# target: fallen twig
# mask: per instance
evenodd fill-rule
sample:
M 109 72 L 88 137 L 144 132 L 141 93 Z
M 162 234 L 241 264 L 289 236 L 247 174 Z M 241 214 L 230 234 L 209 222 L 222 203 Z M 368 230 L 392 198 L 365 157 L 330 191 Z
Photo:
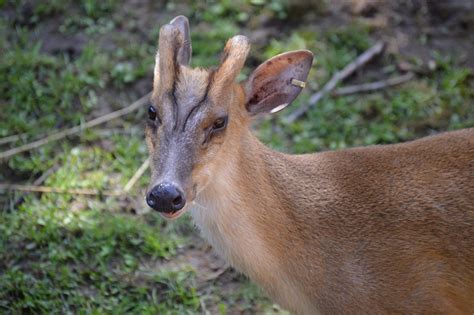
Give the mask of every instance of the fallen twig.
M 307 104 L 302 106 L 293 112 L 288 116 L 287 121 L 289 123 L 293 122 L 299 118 L 306 113 L 309 109 L 317 104 L 326 94 L 330 92 L 335 88 L 338 83 L 344 80 L 369 61 L 382 52 L 385 46 L 383 42 L 377 42 L 376 44 L 357 57 L 354 61 L 345 66 L 342 70 L 335 73 L 331 78 L 324 86 L 321 90 L 311 96 Z
M 59 169 L 59 165 L 54 165 L 54 166 L 45 171 L 42 175 L 33 182 L 33 186 L 37 186 L 43 184 L 46 179 L 56 171 Z M 14 203 L 13 203 L 15 208 L 17 207 L 24 202 L 25 196 L 26 195 L 21 195 L 16 199 Z
M 8 158 L 16 154 L 30 150 L 71 135 L 106 122 L 120 117 L 130 113 L 134 111 L 147 102 L 150 94 L 148 94 L 126 107 L 121 109 L 107 114 L 103 116 L 99 117 L 80 125 L 54 133 L 42 139 L 8 150 L 0 153 L 0 160 Z
M 127 183 L 124 188 L 124 192 L 128 193 L 134 185 L 143 174 L 149 166 L 150 158 L 147 158 L 142 164 L 136 172 L 132 177 Z
M 382 89 L 402 84 L 414 78 L 414 73 L 409 72 L 403 75 L 383 80 L 357 85 L 347 86 L 336 89 L 331 95 L 337 96 L 341 96 L 353 94 L 373 91 Z
M 2 145 L 6 144 L 20 140 L 28 135 L 27 133 L 23 133 L 21 134 L 13 135 L 1 138 L 0 139 L 0 145 Z
M 46 179 L 56 171 L 59 169 L 59 165 L 54 165 L 54 166 L 45 171 L 42 175 L 33 182 L 33 185 L 38 186 L 36 185 L 41 185 Z
M 203 279 L 206 282 L 213 281 L 217 279 L 232 267 L 228 264 L 226 264 L 220 268 L 215 272 L 209 275 Z
M 103 191 L 95 189 L 85 189 L 81 188 L 71 189 L 67 189 L 45 186 L 26 185 L 14 184 L 8 184 L 0 183 L 0 190 L 7 191 L 18 191 L 33 192 L 52 193 L 65 194 L 78 195 L 115 196 L 124 196 L 126 193 L 123 191 L 111 191 L 105 190 Z
M 128 126 L 125 128 L 121 128 L 101 129 L 97 129 L 93 132 L 100 137 L 109 137 L 115 135 L 128 135 L 132 134 L 143 133 L 143 128 L 138 127 L 134 126 Z
M 208 315 L 206 314 L 210 314 L 205 305 L 205 302 L 203 297 L 201 297 L 200 300 L 200 304 L 202 313 Z

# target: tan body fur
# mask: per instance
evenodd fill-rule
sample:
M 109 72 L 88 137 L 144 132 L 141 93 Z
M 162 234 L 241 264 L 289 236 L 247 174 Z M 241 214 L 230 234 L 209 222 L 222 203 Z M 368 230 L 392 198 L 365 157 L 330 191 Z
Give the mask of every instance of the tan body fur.
M 188 65 L 191 57 L 188 23 L 186 18 L 178 17 L 160 31 L 160 53 L 155 70 L 155 83 L 146 135 L 151 157 L 152 178 L 148 204 L 168 218 L 177 218 L 186 210 L 190 210 L 195 222 L 217 251 L 237 268 L 263 287 L 274 300 L 296 314 L 336 314 L 427 313 L 474 314 L 474 128 L 445 133 L 402 144 L 377 146 L 303 155 L 289 155 L 273 151 L 258 141 L 249 130 L 252 118 L 259 113 L 286 106 L 299 94 L 302 88 L 293 86 L 292 80 L 304 81 L 311 66 L 312 54 L 307 51 L 296 51 L 276 56 L 257 68 L 246 83 L 240 84 L 233 83 L 250 47 L 244 36 L 233 37 L 227 44 L 218 70 L 191 69 Z M 163 186 L 187 201 L 186 206 L 168 210 L 167 205 L 172 205 L 169 191 L 162 192 Z
M 239 269 L 261 284 L 278 302 L 299 314 L 313 314 L 318 310 L 323 313 L 385 313 L 390 312 L 419 313 L 437 311 L 444 313 L 472 313 L 474 309 L 474 128 L 426 138 L 403 144 L 378 146 L 304 155 L 287 155 L 267 149 L 249 131 L 222 149 L 227 153 L 214 179 L 198 197 L 198 203 L 206 208 L 196 207 L 192 213 L 199 227 L 214 246 Z

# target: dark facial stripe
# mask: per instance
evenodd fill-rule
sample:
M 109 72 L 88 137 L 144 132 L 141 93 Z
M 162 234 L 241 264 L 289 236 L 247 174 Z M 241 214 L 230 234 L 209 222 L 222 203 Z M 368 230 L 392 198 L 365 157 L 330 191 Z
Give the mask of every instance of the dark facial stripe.
M 174 123 L 173 130 L 176 130 L 178 123 L 178 114 L 179 116 L 178 110 L 178 106 L 176 92 L 176 87 L 178 79 L 178 71 L 175 71 L 175 78 L 173 84 L 172 90 L 170 94 L 171 94 L 172 103 L 173 109 L 173 115 Z
M 175 43 L 173 51 L 173 67 L 174 71 L 173 75 L 173 84 L 171 94 L 172 97 L 174 122 L 173 130 L 176 130 L 178 125 L 178 118 L 179 113 L 178 108 L 178 104 L 176 94 L 176 87 L 179 79 L 180 71 L 179 64 L 177 58 L 180 47 L 178 41 L 175 41 Z
M 216 71 L 211 71 L 209 75 L 208 81 L 205 92 L 201 100 L 191 109 L 186 118 L 183 125 L 182 131 L 184 131 L 186 126 L 186 124 L 189 119 L 193 114 L 197 112 L 197 111 L 204 103 L 207 100 L 208 94 L 212 85 L 215 72 Z

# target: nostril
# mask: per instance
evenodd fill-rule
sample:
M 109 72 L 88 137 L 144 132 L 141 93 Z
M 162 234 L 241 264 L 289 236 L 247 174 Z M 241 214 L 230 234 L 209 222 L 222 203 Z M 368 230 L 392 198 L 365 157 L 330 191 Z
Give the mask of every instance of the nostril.
M 156 204 L 156 203 L 155 199 L 151 193 L 146 196 L 146 201 L 149 206 L 153 208 Z
M 174 206 L 178 206 L 181 205 L 181 204 L 183 200 L 184 199 L 180 196 L 178 196 L 172 200 L 172 202 Z

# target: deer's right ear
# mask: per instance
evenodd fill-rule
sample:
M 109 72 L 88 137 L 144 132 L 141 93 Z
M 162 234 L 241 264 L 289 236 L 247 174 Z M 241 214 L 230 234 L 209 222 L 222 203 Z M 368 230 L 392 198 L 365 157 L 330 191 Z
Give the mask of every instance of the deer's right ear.
M 246 108 L 248 112 L 254 115 L 259 113 L 268 112 L 272 113 L 281 110 L 292 102 L 299 94 L 305 86 L 307 77 L 313 61 L 313 54 L 309 51 L 303 50 L 284 53 L 276 56 L 268 60 L 259 66 L 252 74 L 247 82 L 245 87 L 246 93 Z
M 178 63 L 185 66 L 189 65 L 191 60 L 192 50 L 190 35 L 190 30 L 189 23 L 188 19 L 184 16 L 181 15 L 174 18 L 170 23 L 178 28 L 181 34 L 183 42 L 182 42 L 177 54 L 177 59 Z

